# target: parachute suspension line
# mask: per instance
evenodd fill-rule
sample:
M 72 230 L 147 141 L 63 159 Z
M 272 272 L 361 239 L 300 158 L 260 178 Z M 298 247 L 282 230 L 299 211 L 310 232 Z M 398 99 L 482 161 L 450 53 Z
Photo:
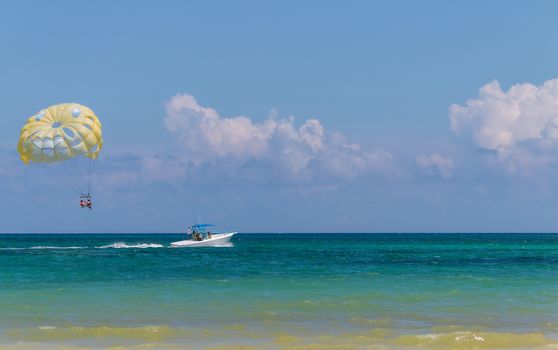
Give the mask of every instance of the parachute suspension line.
M 79 157 L 73 158 L 67 161 L 63 161 L 55 163 L 61 167 L 65 172 L 69 180 L 67 181 L 72 183 L 74 188 L 78 188 L 77 192 L 81 194 L 85 194 L 84 191 L 87 190 L 86 194 L 90 194 L 92 182 L 92 173 L 91 169 L 94 164 L 91 164 L 92 160 L 88 158 L 79 156 Z M 83 174 L 84 170 L 87 173 Z
M 59 174 L 55 174 L 52 170 L 50 165 L 47 164 L 45 167 L 50 174 L 50 175 L 59 180 L 59 182 L 66 186 L 75 192 L 79 194 L 81 194 L 81 192 L 76 188 L 69 183 L 64 182 L 59 179 L 60 178 Z
M 87 165 L 88 171 L 87 177 L 88 175 L 88 185 L 87 190 L 89 195 L 90 193 L 91 186 L 92 180 L 92 167 L 91 160 L 89 159 L 87 159 L 88 167 Z
M 60 166 L 64 169 L 70 180 L 76 178 L 77 174 L 66 166 L 65 161 L 61 161 L 54 164 L 60 164 Z M 78 189 L 77 192 L 81 193 L 83 192 Z M 69 181 L 68 183 L 70 185 Z M 74 185 L 73 187 L 75 187 Z
M 60 165 L 65 171 L 70 179 L 73 179 L 75 175 L 64 163 L 64 161 L 60 162 L 54 164 L 60 164 Z M 70 187 L 74 189 L 75 192 L 80 194 L 81 196 L 82 191 L 75 186 L 73 185 L 68 181 L 66 184 Z M 60 181 L 64 183 L 66 182 L 62 181 Z
M 88 158 L 84 159 L 87 163 L 87 173 L 88 183 L 87 190 L 88 188 L 88 193 L 90 193 L 94 178 L 96 178 L 95 174 L 96 172 L 97 165 L 95 160 Z

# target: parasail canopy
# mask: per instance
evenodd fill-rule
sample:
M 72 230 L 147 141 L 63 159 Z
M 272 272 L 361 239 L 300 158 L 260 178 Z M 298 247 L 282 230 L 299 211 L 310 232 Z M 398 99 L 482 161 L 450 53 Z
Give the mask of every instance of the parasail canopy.
M 18 144 L 18 150 L 21 160 L 28 165 L 29 161 L 40 163 L 53 163 L 80 156 L 96 159 L 103 145 L 101 122 L 90 108 L 76 103 L 62 103 L 43 109 L 28 119 L 21 132 Z

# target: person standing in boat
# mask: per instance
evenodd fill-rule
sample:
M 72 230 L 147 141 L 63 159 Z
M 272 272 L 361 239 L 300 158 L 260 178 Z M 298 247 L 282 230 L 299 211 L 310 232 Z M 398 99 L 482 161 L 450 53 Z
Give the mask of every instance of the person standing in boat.
M 201 239 L 199 231 L 195 228 L 193 228 L 192 233 L 192 239 L 196 241 L 200 241 Z

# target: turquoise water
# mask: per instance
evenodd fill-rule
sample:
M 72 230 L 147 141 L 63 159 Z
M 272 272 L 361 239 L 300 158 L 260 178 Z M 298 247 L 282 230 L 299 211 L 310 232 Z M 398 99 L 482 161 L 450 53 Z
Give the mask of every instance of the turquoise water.
M 170 242 L 184 238 L 178 235 L 142 234 L 135 235 L 0 235 L 0 348 L 20 349 L 47 348 L 181 348 L 330 349 L 397 349 L 550 348 L 558 342 L 558 234 L 237 234 L 229 247 L 169 248 Z

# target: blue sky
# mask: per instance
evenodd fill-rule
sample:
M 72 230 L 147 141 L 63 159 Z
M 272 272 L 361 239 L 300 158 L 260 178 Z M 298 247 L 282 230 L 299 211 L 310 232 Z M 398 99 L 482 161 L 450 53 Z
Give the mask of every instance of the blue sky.
M 558 201 L 555 123 L 557 117 L 558 31 L 555 25 L 556 1 L 484 1 L 448 2 L 440 1 L 262 2 L 186 1 L 134 2 L 7 1 L 0 3 L 0 91 L 4 113 L 0 121 L 0 232 L 175 232 L 199 217 L 226 227 L 248 232 L 349 231 L 384 232 L 413 231 L 558 231 Z M 19 131 L 28 116 L 49 105 L 69 101 L 85 104 L 95 111 L 103 123 L 105 146 L 95 170 L 94 189 L 96 209 L 87 213 L 76 206 L 75 194 L 63 184 L 65 175 L 20 163 L 16 150 Z

